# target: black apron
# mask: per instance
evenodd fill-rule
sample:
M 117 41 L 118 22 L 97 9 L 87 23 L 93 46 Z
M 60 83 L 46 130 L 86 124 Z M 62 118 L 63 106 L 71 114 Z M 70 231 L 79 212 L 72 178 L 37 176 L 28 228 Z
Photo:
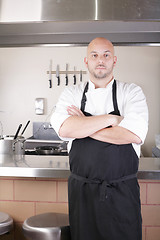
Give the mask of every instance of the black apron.
M 138 170 L 139 159 L 132 145 L 133 144 L 126 144 L 118 145 L 95 140 L 89 137 L 80 139 L 76 139 L 72 142 L 72 146 L 69 155 L 70 166 L 71 174 L 68 181 L 69 211 L 70 224 L 72 240 L 142 240 L 142 235 L 141 231 L 142 227 L 141 210 L 140 200 L 139 187 L 136 175 Z M 112 87 L 112 92 L 114 111 L 109 114 L 121 115 L 118 108 L 116 93 L 116 81 L 114 80 Z M 91 116 L 91 114 L 85 112 L 86 96 L 85 94 L 88 90 L 88 82 L 84 90 L 81 102 L 81 111 L 87 116 Z

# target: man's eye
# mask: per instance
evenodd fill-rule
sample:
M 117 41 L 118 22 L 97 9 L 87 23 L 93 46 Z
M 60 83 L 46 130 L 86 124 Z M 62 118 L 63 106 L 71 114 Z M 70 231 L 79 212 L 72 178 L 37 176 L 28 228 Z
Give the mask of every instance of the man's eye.
M 95 58 L 97 57 L 97 54 L 93 54 L 92 57 Z
M 106 59 L 108 56 L 108 54 L 105 54 Z

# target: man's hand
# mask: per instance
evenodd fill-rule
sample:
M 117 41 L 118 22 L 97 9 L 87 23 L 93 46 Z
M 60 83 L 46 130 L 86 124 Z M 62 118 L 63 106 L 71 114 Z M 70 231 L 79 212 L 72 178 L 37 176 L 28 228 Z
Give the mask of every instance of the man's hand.
M 108 114 L 101 115 L 95 116 L 88 116 L 86 117 L 80 109 L 75 106 L 72 105 L 67 107 L 67 111 L 70 116 L 70 117 L 65 120 L 62 125 L 59 131 L 59 135 L 62 137 L 75 138 L 83 138 L 91 135 L 95 133 L 100 130 L 104 129 L 109 126 L 116 126 L 121 122 L 122 118 L 122 117 L 114 115 Z
M 105 114 L 103 115 L 86 117 L 81 110 L 76 107 L 77 106 L 72 105 L 67 107 L 67 111 L 70 116 L 62 125 L 60 129 L 59 133 L 61 137 L 78 138 L 83 138 L 89 136 L 94 139 L 115 144 L 120 144 L 137 143 L 137 144 L 141 143 L 141 140 L 134 134 L 128 130 L 118 126 L 119 124 L 123 119 L 123 118 L 124 117 L 110 114 Z M 112 128 L 105 128 L 108 126 L 112 126 Z
M 67 110 L 68 114 L 72 116 L 78 116 L 82 117 L 85 116 L 82 111 L 75 106 L 73 105 L 69 106 L 68 105 Z
M 118 126 L 121 121 L 122 121 L 124 117 L 116 115 L 111 115 L 113 118 L 113 122 L 111 126 L 113 127 Z M 109 115 L 110 115 L 110 114 L 109 113 Z
M 72 116 L 76 116 L 83 117 L 85 116 L 81 110 L 75 106 L 73 105 L 69 106 L 68 105 L 67 110 L 68 114 Z M 111 126 L 117 126 L 123 119 L 123 117 L 122 116 L 112 115 L 110 113 L 109 117 L 112 118 L 112 122 Z
M 139 144 L 141 143 L 141 139 L 136 135 L 128 130 L 124 128 L 119 126 L 115 126 L 115 127 L 103 129 L 98 131 L 90 136 L 92 138 L 100 141 L 107 142 L 114 144 L 125 144 L 134 143 Z

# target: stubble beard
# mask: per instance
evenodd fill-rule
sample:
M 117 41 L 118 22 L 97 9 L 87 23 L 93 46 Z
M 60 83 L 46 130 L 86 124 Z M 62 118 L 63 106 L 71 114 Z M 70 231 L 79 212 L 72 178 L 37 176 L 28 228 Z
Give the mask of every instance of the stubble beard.
M 109 68 L 107 72 L 103 73 L 103 71 L 101 71 L 97 73 L 93 70 L 89 68 L 91 67 L 89 66 L 88 65 L 88 69 L 91 75 L 94 76 L 95 79 L 102 79 L 102 80 L 108 77 L 112 74 L 113 70 L 113 65 L 110 69 Z
M 102 79 L 106 78 L 108 74 L 106 73 L 97 73 L 97 75 L 94 71 L 93 74 L 94 78 L 98 79 Z

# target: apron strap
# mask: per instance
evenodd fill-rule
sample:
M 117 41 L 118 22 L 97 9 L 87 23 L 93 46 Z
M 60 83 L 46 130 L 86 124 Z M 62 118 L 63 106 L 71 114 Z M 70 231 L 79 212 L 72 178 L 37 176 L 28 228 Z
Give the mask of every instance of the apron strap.
M 118 113 L 116 114 L 119 115 L 120 115 L 119 108 L 118 110 L 117 96 L 117 87 L 116 80 L 114 80 L 112 88 L 112 96 L 113 100 L 114 112 Z
M 84 111 L 87 99 L 85 94 L 88 90 L 89 81 L 88 83 L 87 81 L 87 83 L 84 90 L 82 97 L 81 103 L 81 107 L 80 109 L 83 113 Z
M 118 183 L 124 181 L 135 178 L 137 178 L 137 173 L 132 174 L 125 176 L 121 177 L 121 178 L 109 181 L 103 180 L 96 179 L 98 180 L 86 178 L 73 173 L 71 173 L 70 177 L 71 177 L 79 181 L 81 181 L 85 183 L 94 184 L 100 184 L 100 201 L 104 201 L 107 197 L 106 192 L 106 188 L 109 187 L 113 187 L 114 182 L 115 183 Z
M 113 101 L 114 111 L 113 113 L 120 116 L 120 113 L 118 108 L 117 99 L 117 87 L 116 80 L 114 80 L 112 87 L 112 97 Z M 83 96 L 82 94 L 81 106 L 80 110 L 83 112 L 84 112 L 87 99 L 86 97 L 86 93 L 88 90 L 89 83 L 88 81 L 84 89 Z

